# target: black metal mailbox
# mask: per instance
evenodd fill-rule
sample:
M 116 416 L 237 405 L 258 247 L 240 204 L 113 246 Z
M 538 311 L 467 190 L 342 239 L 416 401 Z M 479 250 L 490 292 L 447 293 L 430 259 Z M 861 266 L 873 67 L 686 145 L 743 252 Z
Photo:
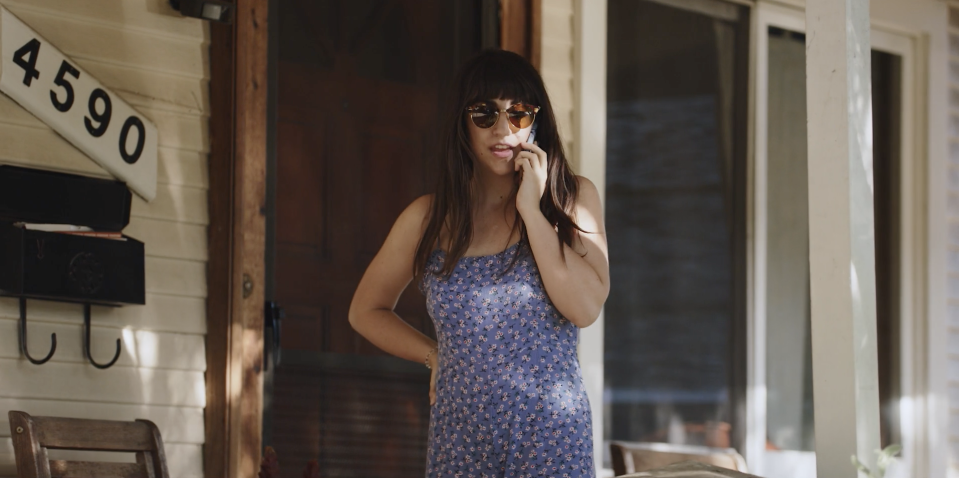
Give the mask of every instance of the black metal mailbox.
M 142 242 L 126 236 L 121 240 L 24 229 L 10 224 L 2 224 L 0 228 L 0 294 L 21 297 L 106 305 L 145 304 L 144 263 L 144 246 Z
M 52 358 L 57 348 L 56 334 L 51 334 L 51 348 L 43 358 L 32 357 L 27 348 L 27 299 L 83 303 L 83 332 L 85 357 L 95 368 L 106 369 L 114 365 L 121 356 L 120 338 L 116 340 L 116 349 L 110 361 L 102 363 L 95 360 L 91 352 L 91 304 L 118 306 L 124 304 L 145 304 L 144 243 L 118 233 L 130 222 L 131 193 L 123 182 L 8 166 L 0 166 L 0 295 L 19 297 L 20 312 L 19 341 L 22 355 L 33 364 L 44 364 Z M 48 232 L 51 224 L 82 226 L 93 230 L 80 232 L 70 227 L 53 227 L 66 231 Z
M 129 223 L 132 194 L 123 182 L 113 180 L 87 177 L 78 175 L 31 169 L 0 164 L 0 221 L 82 225 L 103 231 L 120 231 Z

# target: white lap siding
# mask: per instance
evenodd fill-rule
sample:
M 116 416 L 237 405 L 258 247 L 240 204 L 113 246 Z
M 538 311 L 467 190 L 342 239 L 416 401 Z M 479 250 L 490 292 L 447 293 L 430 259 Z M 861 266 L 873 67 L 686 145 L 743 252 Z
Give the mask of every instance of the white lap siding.
M 98 370 L 84 360 L 82 349 L 82 306 L 40 301 L 28 301 L 29 347 L 34 356 L 42 356 L 50 347 L 50 333 L 57 333 L 58 349 L 51 362 L 37 367 L 19 355 L 17 332 L 18 305 L 16 299 L 0 298 L 0 477 L 16 476 L 7 412 L 20 409 L 32 414 L 119 420 L 150 419 L 158 425 L 164 438 L 171 477 L 202 477 L 204 429 L 206 298 L 208 152 L 209 148 L 208 51 L 209 34 L 205 23 L 181 17 L 162 0 L 0 0 L 8 9 L 157 125 L 159 132 L 158 188 L 156 198 L 148 204 L 134 194 L 130 225 L 123 232 L 145 243 L 146 306 L 92 307 L 92 354 L 101 363 L 113 356 L 115 339 L 121 338 L 122 354 L 114 368 Z M 0 93 L 0 163 L 105 177 L 109 174 L 10 99 Z M 119 453 L 112 458 L 125 462 L 132 458 Z
M 573 97 L 574 67 L 573 63 L 574 33 L 574 4 L 573 0 L 550 0 L 541 2 L 541 50 L 540 71 L 550 98 L 567 155 L 573 163 L 574 170 L 578 171 L 579 159 L 574 157 L 574 142 L 573 117 L 574 101 Z
M 586 142 L 582 141 L 582 133 L 576 125 L 605 119 L 605 104 L 591 104 L 589 112 L 576 106 L 585 100 L 576 93 L 581 88 L 592 89 L 597 78 L 595 71 L 583 66 L 584 55 L 606 55 L 605 47 L 600 51 L 594 50 L 597 44 L 605 45 L 605 40 L 591 42 L 584 48 L 587 37 L 596 40 L 595 35 L 605 35 L 605 1 L 583 0 L 550 0 L 541 2 L 541 48 L 540 71 L 551 100 L 566 153 L 576 173 L 586 176 L 596 184 L 601 197 L 605 197 L 605 155 L 585 153 L 581 151 L 596 151 L 595 137 Z M 580 332 L 579 358 L 587 393 L 592 407 L 593 421 L 594 454 L 597 468 L 602 473 L 611 473 L 611 470 L 600 470 L 607 459 L 608 452 L 603 439 L 603 364 L 602 360 L 603 322 L 602 314 L 595 324 Z M 579 17 L 588 9 L 595 14 L 587 18 Z M 605 97 L 604 90 L 599 92 L 600 99 Z M 600 145 L 600 150 L 605 152 L 605 145 Z

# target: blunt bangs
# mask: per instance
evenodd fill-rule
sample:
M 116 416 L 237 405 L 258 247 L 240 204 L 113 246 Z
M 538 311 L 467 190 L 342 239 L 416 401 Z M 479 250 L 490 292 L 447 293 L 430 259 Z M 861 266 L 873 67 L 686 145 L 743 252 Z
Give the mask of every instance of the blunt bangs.
M 466 66 L 463 72 L 465 83 L 465 89 L 464 94 L 465 104 L 459 106 L 465 107 L 478 102 L 499 99 L 521 102 L 543 107 L 541 95 L 537 86 L 538 74 L 526 60 L 513 53 L 500 50 L 486 52 L 476 58 Z

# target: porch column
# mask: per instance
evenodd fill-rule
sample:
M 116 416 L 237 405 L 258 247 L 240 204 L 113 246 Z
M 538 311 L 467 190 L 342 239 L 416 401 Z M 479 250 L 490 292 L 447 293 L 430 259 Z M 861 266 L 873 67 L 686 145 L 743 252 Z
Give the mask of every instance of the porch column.
M 857 473 L 849 459 L 855 453 L 863 463 L 873 464 L 879 443 L 879 413 L 876 333 L 872 150 L 869 1 L 865 0 L 806 0 L 806 19 L 810 281 L 817 473 L 822 478 L 856 477 Z
M 574 132 L 573 156 L 581 174 L 589 179 L 596 185 L 605 209 L 606 141 L 607 13 L 607 0 L 574 0 Z M 581 330 L 578 355 L 582 368 L 584 383 L 591 407 L 594 453 L 594 462 L 599 476 L 606 447 L 604 441 L 604 315 L 603 311 L 593 325 Z

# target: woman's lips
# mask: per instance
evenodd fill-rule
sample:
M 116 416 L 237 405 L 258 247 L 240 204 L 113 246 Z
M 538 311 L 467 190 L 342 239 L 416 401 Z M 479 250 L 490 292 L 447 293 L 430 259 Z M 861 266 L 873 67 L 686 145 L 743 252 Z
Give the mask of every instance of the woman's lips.
M 492 153 L 492 154 L 500 158 L 507 159 L 511 158 L 513 156 L 513 152 L 511 148 L 498 148 L 494 147 L 489 149 Z

